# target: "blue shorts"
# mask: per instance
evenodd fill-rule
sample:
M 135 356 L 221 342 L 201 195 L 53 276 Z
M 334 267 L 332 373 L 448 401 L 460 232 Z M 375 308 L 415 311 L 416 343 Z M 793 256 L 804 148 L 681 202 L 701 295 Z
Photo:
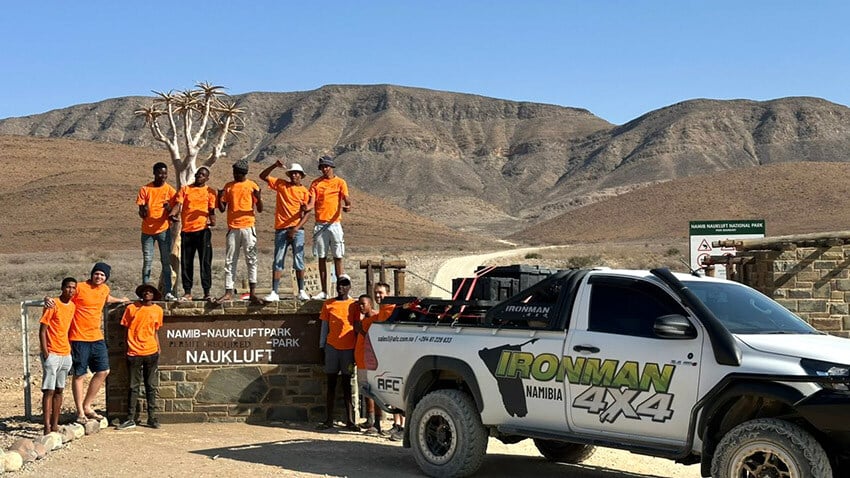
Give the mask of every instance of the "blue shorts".
M 94 373 L 110 370 L 107 347 L 104 340 L 99 340 L 94 342 L 71 341 L 72 355 L 72 363 L 71 374 L 75 376 L 84 376 L 89 368 Z

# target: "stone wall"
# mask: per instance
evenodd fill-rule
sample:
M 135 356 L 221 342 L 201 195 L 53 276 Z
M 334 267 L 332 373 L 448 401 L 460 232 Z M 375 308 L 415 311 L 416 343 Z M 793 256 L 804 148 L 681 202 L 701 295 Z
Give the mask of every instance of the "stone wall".
M 165 313 L 163 329 L 159 333 L 161 348 L 159 378 L 158 416 L 163 423 L 218 421 L 319 421 L 325 418 L 325 376 L 320 364 L 318 344 L 320 301 L 283 300 L 257 307 L 238 300 L 219 306 L 198 301 L 161 303 Z M 127 413 L 128 375 L 126 360 L 126 331 L 119 323 L 124 311 L 124 306 L 111 310 L 105 323 L 111 370 L 106 386 L 107 410 L 110 419 L 124 419 Z M 198 356 L 198 350 L 233 351 L 207 360 L 220 363 L 182 363 L 184 356 Z M 250 331 L 259 335 L 281 331 L 280 336 L 288 335 L 290 348 L 272 347 L 273 337 L 248 337 Z M 240 337 L 224 339 L 186 336 L 206 334 L 213 331 L 235 331 Z M 268 347 L 267 353 L 248 353 L 258 347 Z M 142 418 L 146 416 L 146 407 L 142 405 Z
M 744 262 L 735 266 L 735 271 L 730 278 L 746 284 L 769 296 L 820 330 L 837 336 L 850 337 L 850 245 L 837 245 L 830 247 L 801 247 L 780 251 L 746 251 L 737 253 Z

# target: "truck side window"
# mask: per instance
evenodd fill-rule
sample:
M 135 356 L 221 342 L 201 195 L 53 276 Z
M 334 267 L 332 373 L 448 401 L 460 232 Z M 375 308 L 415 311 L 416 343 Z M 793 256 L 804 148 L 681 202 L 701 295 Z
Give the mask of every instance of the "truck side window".
M 651 338 L 655 338 L 653 328 L 656 318 L 668 314 L 688 315 L 679 304 L 661 289 L 644 281 L 634 280 L 603 280 L 593 282 L 591 292 L 589 323 L 588 327 L 590 331 Z

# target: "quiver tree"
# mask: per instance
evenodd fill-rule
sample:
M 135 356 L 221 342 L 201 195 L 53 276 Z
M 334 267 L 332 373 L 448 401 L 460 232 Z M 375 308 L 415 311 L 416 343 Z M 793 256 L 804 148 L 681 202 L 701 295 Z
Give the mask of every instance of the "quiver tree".
M 153 91 L 156 96 L 149 106 L 136 110 L 135 114 L 143 117 L 154 139 L 164 144 L 171 155 L 173 176 L 178 190 L 183 186 L 194 182 L 194 175 L 199 167 L 204 166 L 211 168 L 222 157 L 226 155 L 225 148 L 228 135 L 238 136 L 245 124 L 242 118 L 243 110 L 237 107 L 237 102 L 223 92 L 224 86 L 215 86 L 207 82 L 195 84 L 195 89 L 178 92 L 171 90 L 166 93 Z M 176 290 L 178 273 L 180 265 L 180 223 L 174 223 L 171 228 L 172 238 L 172 247 L 170 260 L 172 267 L 172 282 Z
M 165 144 L 170 154 L 178 188 L 191 183 L 198 167 L 205 166 L 209 168 L 220 158 L 227 154 L 224 150 L 228 135 L 239 135 L 245 123 L 242 118 L 243 110 L 237 107 L 237 103 L 223 92 L 224 86 L 214 86 L 206 82 L 197 84 L 195 89 L 178 92 L 170 91 L 166 93 L 155 91 L 156 96 L 149 106 L 135 111 L 136 115 L 144 117 L 154 139 Z

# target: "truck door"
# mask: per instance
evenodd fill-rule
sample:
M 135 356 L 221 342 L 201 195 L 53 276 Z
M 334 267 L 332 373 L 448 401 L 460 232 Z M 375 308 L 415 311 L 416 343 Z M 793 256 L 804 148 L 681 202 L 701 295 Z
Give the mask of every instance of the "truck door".
M 686 442 L 691 409 L 697 398 L 704 333 L 677 300 L 656 282 L 636 277 L 596 274 L 589 276 L 586 287 L 581 289 L 573 318 L 575 326 L 568 332 L 564 359 L 568 422 L 576 432 L 604 436 L 608 439 L 619 437 L 674 446 Z M 676 314 L 686 317 L 694 329 L 690 338 L 661 338 L 653 331 L 657 317 Z
M 497 387 L 493 387 L 500 397 L 501 407 L 491 394 L 493 406 L 485 408 L 484 414 L 498 414 L 491 417 L 494 422 L 523 428 L 561 433 L 568 429 L 564 412 L 566 391 L 557 377 L 566 340 L 566 327 L 562 317 L 571 304 L 564 304 L 572 295 L 570 277 L 577 275 L 574 271 L 563 271 L 523 291 L 489 311 L 486 320 L 494 329 L 489 340 L 492 345 L 478 352 Z M 479 380 L 482 387 L 491 382 L 489 377 L 483 377 Z

